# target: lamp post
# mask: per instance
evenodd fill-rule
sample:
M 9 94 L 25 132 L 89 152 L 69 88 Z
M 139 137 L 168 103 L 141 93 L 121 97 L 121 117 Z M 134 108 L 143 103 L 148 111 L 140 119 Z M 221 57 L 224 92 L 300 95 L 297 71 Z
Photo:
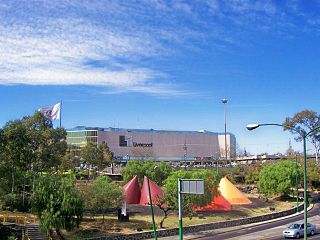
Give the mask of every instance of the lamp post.
M 227 151 L 227 134 L 226 130 L 227 132 L 226 116 L 226 107 L 228 100 L 225 98 L 221 99 L 221 100 L 224 105 L 224 135 L 225 149 L 225 153 L 226 165 L 227 163 L 227 156 L 228 158 Z
M 278 126 L 289 129 L 293 130 L 301 136 L 303 140 L 303 146 L 304 162 L 304 166 L 303 170 L 304 176 L 304 239 L 307 239 L 307 192 L 307 170 L 306 163 L 307 159 L 306 152 L 306 139 L 308 136 L 308 135 L 317 130 L 320 129 L 320 126 L 316 127 L 308 132 L 304 131 L 299 131 L 298 129 L 280 124 L 276 124 L 273 123 L 269 124 L 249 124 L 245 127 L 250 131 L 255 129 L 261 126 Z
M 295 155 L 296 171 L 296 212 L 299 212 L 299 207 L 298 209 L 299 205 L 299 197 L 298 182 L 298 165 L 297 154 Z
M 147 178 L 148 189 L 148 193 L 149 199 L 150 207 L 152 218 L 152 223 L 154 234 L 154 239 L 157 240 L 157 234 L 155 222 L 154 217 L 153 205 L 151 195 L 150 187 L 149 178 Z M 156 169 L 156 168 L 157 167 L 153 168 Z

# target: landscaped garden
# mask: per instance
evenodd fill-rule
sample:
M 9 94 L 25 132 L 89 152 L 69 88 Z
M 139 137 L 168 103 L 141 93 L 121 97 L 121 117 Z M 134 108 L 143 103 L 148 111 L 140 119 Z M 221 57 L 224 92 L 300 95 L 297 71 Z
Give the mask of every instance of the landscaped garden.
M 136 176 L 138 189 L 143 188 L 144 175 L 162 191 L 161 197 L 154 199 L 155 221 L 158 229 L 177 227 L 178 223 L 177 211 L 178 207 L 177 195 L 178 191 L 177 179 L 203 179 L 205 188 L 204 195 L 183 195 L 182 199 L 183 219 L 184 226 L 249 217 L 289 209 L 296 206 L 296 187 L 301 186 L 302 176 L 301 158 L 296 162 L 293 157 L 286 160 L 281 160 L 260 165 L 238 165 L 234 167 L 221 167 L 217 173 L 217 169 L 203 169 L 195 168 L 175 170 L 167 163 L 162 162 L 130 160 L 121 172 L 124 181 L 114 181 L 105 174 L 104 170 L 114 164 L 112 154 L 105 142 L 97 144 L 89 143 L 84 147 L 80 149 L 67 146 L 65 139 L 66 133 L 63 128 L 53 128 L 51 121 L 38 112 L 32 116 L 17 120 L 8 122 L 0 131 L 0 204 L 2 211 L 0 215 L 0 221 L 18 223 L 27 228 L 30 223 L 39 223 L 41 228 L 46 234 L 58 239 L 77 239 L 96 236 L 139 232 L 152 229 L 151 219 L 148 201 L 130 205 L 127 201 L 128 196 L 124 188 L 127 183 Z M 221 179 L 225 179 L 241 191 L 244 197 L 249 199 L 250 204 L 242 205 L 233 204 L 231 199 L 224 195 L 221 185 Z M 308 183 L 311 191 L 319 186 L 320 180 L 320 167 L 316 164 L 314 159 L 307 160 Z M 214 199 L 221 196 L 233 206 L 227 211 L 218 210 L 212 211 L 199 211 L 195 209 L 214 204 Z M 118 221 L 118 210 L 123 208 L 124 202 L 127 202 L 128 222 Z

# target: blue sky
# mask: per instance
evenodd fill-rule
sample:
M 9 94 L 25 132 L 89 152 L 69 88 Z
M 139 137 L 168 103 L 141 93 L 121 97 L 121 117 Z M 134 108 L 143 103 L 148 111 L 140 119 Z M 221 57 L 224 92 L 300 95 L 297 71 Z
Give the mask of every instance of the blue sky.
M 82 125 L 90 126 L 192 130 L 204 129 L 217 132 L 224 132 L 223 105 L 219 99 L 227 97 L 228 130 L 236 135 L 240 148 L 252 153 L 269 152 L 284 152 L 288 147 L 290 137 L 296 150 L 301 150 L 301 143 L 295 143 L 292 136 L 278 128 L 262 128 L 250 133 L 245 128 L 246 124 L 254 122 L 282 123 L 286 117 L 305 109 L 309 109 L 320 112 L 319 105 L 320 1 L 260 1 L 236 0 L 220 1 L 216 0 L 172 1 L 166 0 L 114 1 L 59 1 L 8 1 L 0 1 L 0 109 L 0 127 L 10 120 L 32 114 L 40 107 L 50 105 L 63 100 L 62 125 L 67 128 Z

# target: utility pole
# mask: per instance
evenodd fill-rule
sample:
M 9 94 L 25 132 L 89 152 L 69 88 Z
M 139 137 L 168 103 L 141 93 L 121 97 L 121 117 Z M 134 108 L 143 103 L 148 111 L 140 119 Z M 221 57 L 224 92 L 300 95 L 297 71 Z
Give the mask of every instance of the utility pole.
M 184 164 L 186 170 L 187 162 L 186 164 L 187 152 L 187 147 L 186 142 L 185 140 L 183 148 L 184 152 Z

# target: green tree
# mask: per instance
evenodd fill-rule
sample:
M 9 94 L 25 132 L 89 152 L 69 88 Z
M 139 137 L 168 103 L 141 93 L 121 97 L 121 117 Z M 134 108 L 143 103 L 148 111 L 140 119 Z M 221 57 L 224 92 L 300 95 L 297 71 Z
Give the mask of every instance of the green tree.
M 21 119 L 7 122 L 1 131 L 1 145 L 0 166 L 5 170 L 3 178 L 7 186 L 11 186 L 11 193 L 15 192 L 19 194 L 22 188 L 22 195 L 23 205 L 24 205 L 26 186 L 32 186 L 33 178 L 38 172 L 55 170 L 60 163 L 60 161 L 65 152 L 67 146 L 65 140 L 66 136 L 66 132 L 63 128 L 54 129 L 51 121 L 40 112 L 36 112 L 34 115 L 24 117 Z
M 268 196 L 272 195 L 281 194 L 285 197 L 289 195 L 291 188 L 295 187 L 296 183 L 296 176 L 299 182 L 303 175 L 299 167 L 297 169 L 295 162 L 287 160 L 286 161 L 282 161 L 274 164 L 266 165 L 261 171 L 259 175 L 259 180 L 258 187 L 261 192 Z
M 60 166 L 60 169 L 64 171 L 72 169 L 76 169 L 74 168 L 80 166 L 80 150 L 77 148 L 73 146 L 68 146 L 67 150 L 63 158 L 62 159 Z
M 178 210 L 178 178 L 183 179 L 204 179 L 204 183 L 205 187 L 204 195 L 200 195 L 182 194 L 182 204 L 184 213 L 191 217 L 193 213 L 193 208 L 195 205 L 200 206 L 204 206 L 211 202 L 213 197 L 218 194 L 218 188 L 219 180 L 217 175 L 214 170 L 202 170 L 192 171 L 180 170 L 174 172 L 166 179 L 163 188 L 165 197 L 165 201 L 173 210 Z
M 259 175 L 262 168 L 262 167 L 258 165 L 259 166 L 250 166 L 249 169 L 246 169 L 245 174 L 245 182 L 248 184 L 257 184 L 259 181 Z
M 123 191 L 120 187 L 113 183 L 109 177 L 105 176 L 101 176 L 96 179 L 90 184 L 86 185 L 82 191 L 83 197 L 84 195 L 86 209 L 94 211 L 95 214 L 99 213 L 103 213 L 103 220 L 105 211 L 110 209 L 119 208 L 123 204 L 124 198 Z
M 296 135 L 295 140 L 297 141 L 301 141 L 303 140 L 302 135 L 314 129 L 319 126 L 320 126 L 320 117 L 318 113 L 310 110 L 304 110 L 302 111 L 297 113 L 292 117 L 287 117 L 283 125 L 286 126 L 285 130 L 287 130 Z M 320 144 L 319 145 L 320 137 L 320 131 L 315 131 L 308 135 L 307 140 L 312 143 L 312 144 L 315 149 L 316 159 L 316 163 L 319 164 L 318 156 Z M 295 128 L 299 133 L 299 134 L 291 129 L 289 128 Z
M 141 184 L 144 176 L 146 176 L 153 181 L 159 185 L 162 186 L 165 179 L 171 174 L 172 170 L 171 166 L 169 164 L 162 162 L 158 164 L 153 161 L 149 160 L 144 161 L 136 160 L 132 160 L 128 162 L 126 167 L 122 169 L 121 173 L 123 177 L 125 182 L 127 182 L 137 175 L 138 179 Z
M 314 159 L 307 161 L 307 171 L 308 181 L 309 185 L 310 185 L 315 188 L 320 188 L 320 166 L 316 164 L 315 160 Z
M 32 211 L 39 217 L 41 228 L 51 236 L 54 229 L 62 240 L 64 238 L 61 232 L 62 229 L 71 230 L 79 226 L 82 219 L 84 204 L 83 200 L 75 188 L 75 179 L 71 176 L 65 177 L 49 175 L 43 175 L 37 180 L 34 193 L 32 200 Z
M 98 150 L 99 150 L 101 154 L 101 158 L 98 164 L 98 168 L 101 169 L 105 168 L 106 166 L 110 164 L 112 168 L 112 175 L 113 173 L 113 152 L 111 152 L 106 142 L 104 141 L 98 145 Z
M 82 149 L 81 147 L 81 152 L 80 154 L 83 160 L 85 161 L 88 168 L 88 181 L 90 178 L 90 171 L 89 167 L 96 166 L 97 166 L 103 157 L 101 151 L 98 150 L 97 145 L 91 142 L 88 142 Z

